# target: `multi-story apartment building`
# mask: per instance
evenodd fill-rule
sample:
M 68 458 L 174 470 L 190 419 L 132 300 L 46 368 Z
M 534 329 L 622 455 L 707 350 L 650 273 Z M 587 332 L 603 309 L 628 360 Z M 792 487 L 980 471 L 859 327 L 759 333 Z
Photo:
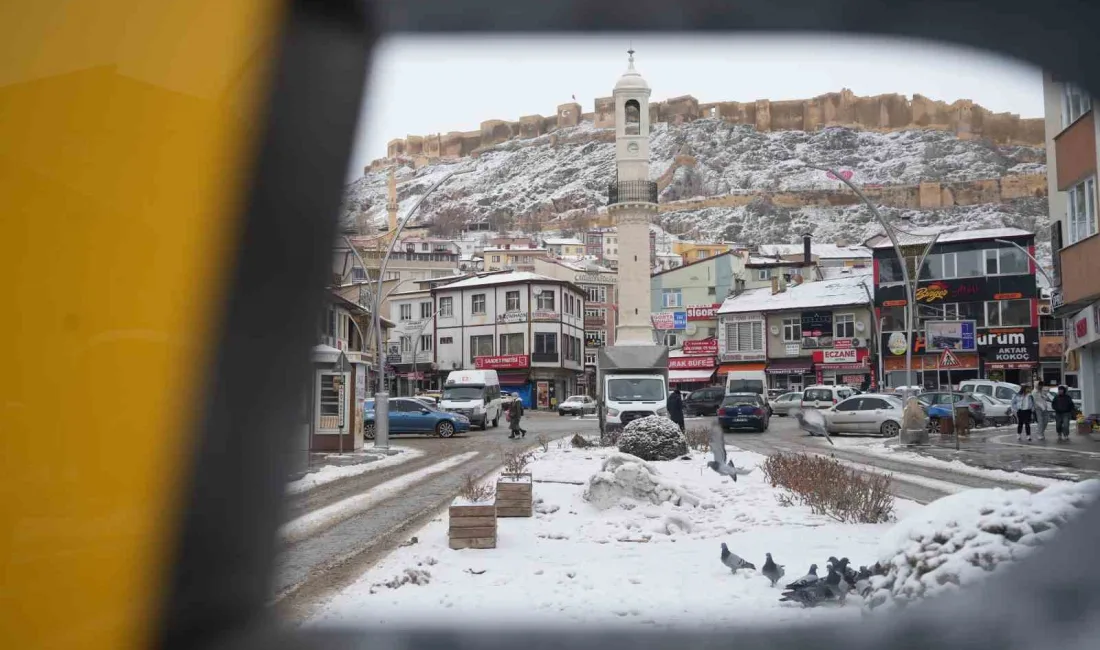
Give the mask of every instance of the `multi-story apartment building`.
M 572 262 L 550 259 L 535 261 L 536 273 L 575 284 L 585 293 L 584 320 L 584 347 L 583 360 L 585 376 L 582 386 L 587 394 L 595 394 L 597 352 L 601 346 L 615 344 L 615 333 L 618 322 L 618 276 L 616 271 L 590 262 Z
M 483 252 L 483 267 L 485 271 L 513 271 L 534 272 L 534 261 L 538 259 L 546 259 L 550 257 L 550 250 L 539 247 L 533 242 L 524 246 L 507 244 L 497 247 L 486 247 Z
M 762 370 L 767 373 L 768 388 L 777 391 L 796 391 L 813 384 L 845 384 L 866 388 L 874 384 L 876 376 L 873 331 L 871 279 L 868 275 L 809 283 L 788 284 L 778 276 L 773 279 L 771 287 L 752 289 L 726 299 L 719 309 L 719 355 L 722 362 L 719 372 Z
M 1015 228 L 962 231 L 940 235 L 923 265 L 915 294 L 914 335 L 910 341 L 906 334 L 907 296 L 900 265 L 889 239 L 881 234 L 866 241 L 874 256 L 874 297 L 886 382 L 890 386 L 906 385 L 905 358 L 907 344 L 912 347 L 914 376 L 908 385 L 921 385 L 930 390 L 957 384 L 964 379 L 986 378 L 1024 384 L 1031 383 L 1039 371 L 1039 297 L 1034 259 L 1035 234 Z M 942 368 L 941 355 L 926 339 L 927 327 L 933 321 L 973 321 L 975 350 L 955 352 L 956 364 Z M 900 234 L 898 238 L 907 257 L 907 267 L 912 273 L 914 262 L 931 240 L 931 236 Z
M 585 255 L 613 268 L 617 266 L 619 251 L 618 233 L 616 227 L 602 227 L 589 230 L 585 235 Z M 651 229 L 650 234 L 650 248 L 651 266 L 656 264 L 657 254 L 657 236 L 655 231 Z
M 528 408 L 552 408 L 577 390 L 578 383 L 583 377 L 585 294 L 575 283 L 529 272 L 511 272 L 476 276 L 430 289 L 436 312 L 434 361 L 442 376 L 455 369 L 494 369 L 498 371 L 503 391 L 518 393 Z
M 586 253 L 586 247 L 585 242 L 574 238 L 546 238 L 542 240 L 542 244 L 549 252 L 551 256 L 563 259 L 576 259 L 583 258 Z
M 420 290 L 396 292 L 389 299 L 389 318 L 395 325 L 389 332 L 386 354 L 386 365 L 392 367 L 394 395 L 412 395 L 418 390 L 430 390 L 440 387 L 440 378 L 434 366 L 434 330 L 435 308 L 430 289 L 425 288 Z
M 1100 412 L 1100 282 L 1100 239 L 1098 235 L 1097 194 L 1098 145 L 1100 125 L 1095 117 L 1092 98 L 1080 88 L 1048 73 L 1043 77 L 1048 185 L 1052 251 L 1054 272 L 1051 299 L 1054 317 L 1065 321 L 1065 382 L 1082 388 L 1082 407 L 1085 413 Z

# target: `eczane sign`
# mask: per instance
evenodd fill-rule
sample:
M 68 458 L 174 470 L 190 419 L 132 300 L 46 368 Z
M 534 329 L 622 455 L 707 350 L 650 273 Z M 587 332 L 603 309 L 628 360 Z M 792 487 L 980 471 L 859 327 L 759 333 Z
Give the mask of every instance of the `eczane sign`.
M 827 349 L 822 351 L 822 362 L 826 364 L 841 363 L 854 363 L 858 361 L 858 354 L 856 349 Z

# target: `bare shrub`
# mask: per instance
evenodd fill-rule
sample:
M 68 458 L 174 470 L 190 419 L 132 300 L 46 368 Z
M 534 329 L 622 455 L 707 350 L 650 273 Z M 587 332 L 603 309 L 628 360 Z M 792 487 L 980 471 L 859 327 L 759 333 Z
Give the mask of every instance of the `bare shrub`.
M 844 467 L 836 459 L 801 453 L 779 453 L 769 456 L 761 466 L 765 477 L 773 487 L 784 487 L 788 492 L 777 497 L 781 505 L 801 504 L 810 507 L 812 511 L 846 523 L 879 523 L 893 521 L 895 502 L 890 490 L 891 476 L 878 474 L 863 475 Z
M 550 439 L 546 436 L 540 434 L 537 438 L 538 443 L 543 452 L 549 452 Z
M 685 433 L 687 444 L 693 450 L 702 452 L 709 451 L 710 443 L 710 432 L 709 428 L 696 426 L 687 429 Z
M 623 431 L 623 428 L 612 428 L 608 427 L 601 435 L 599 441 L 598 446 L 603 447 L 617 447 L 618 443 Z
M 571 446 L 575 448 L 588 448 L 594 446 L 594 444 L 586 438 L 577 432 L 571 439 L 570 442 Z
M 512 449 L 506 449 L 502 451 L 504 471 L 505 474 L 524 474 L 528 466 L 533 459 L 534 455 L 532 452 Z
M 492 486 L 479 483 L 478 478 L 474 473 L 468 473 L 465 477 L 462 485 L 459 490 L 459 496 L 468 501 L 474 503 L 479 503 L 489 501 L 494 497 L 494 490 Z

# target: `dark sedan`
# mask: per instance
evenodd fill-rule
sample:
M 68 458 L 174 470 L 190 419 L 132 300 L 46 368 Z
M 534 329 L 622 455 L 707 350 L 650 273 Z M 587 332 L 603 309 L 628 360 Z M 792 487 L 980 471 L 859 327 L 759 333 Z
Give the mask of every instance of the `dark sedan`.
M 692 392 L 683 399 L 683 409 L 686 417 L 715 415 L 725 396 L 725 387 L 719 386 L 699 389 Z
M 733 393 L 725 397 L 718 409 L 717 413 L 719 424 L 725 433 L 735 429 L 752 429 L 758 432 L 763 432 L 767 430 L 769 422 L 769 417 L 766 405 L 760 395 L 755 393 Z

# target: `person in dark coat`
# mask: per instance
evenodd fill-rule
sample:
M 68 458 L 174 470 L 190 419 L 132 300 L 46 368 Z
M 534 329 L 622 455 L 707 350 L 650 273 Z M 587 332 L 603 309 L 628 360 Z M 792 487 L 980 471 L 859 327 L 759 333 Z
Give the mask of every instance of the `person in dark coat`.
M 674 389 L 671 393 L 667 401 L 667 409 L 671 420 L 679 426 L 682 432 L 686 430 L 683 408 L 683 404 L 682 397 L 678 389 Z
M 527 431 L 520 426 L 523 411 L 522 402 L 518 396 L 514 396 L 509 407 L 509 418 L 511 433 L 508 439 L 513 439 L 524 437 Z
M 1058 387 L 1058 392 L 1051 401 L 1051 409 L 1054 413 L 1058 442 L 1069 441 L 1070 423 L 1072 422 L 1076 409 L 1072 399 L 1067 392 L 1066 386 L 1062 385 Z

